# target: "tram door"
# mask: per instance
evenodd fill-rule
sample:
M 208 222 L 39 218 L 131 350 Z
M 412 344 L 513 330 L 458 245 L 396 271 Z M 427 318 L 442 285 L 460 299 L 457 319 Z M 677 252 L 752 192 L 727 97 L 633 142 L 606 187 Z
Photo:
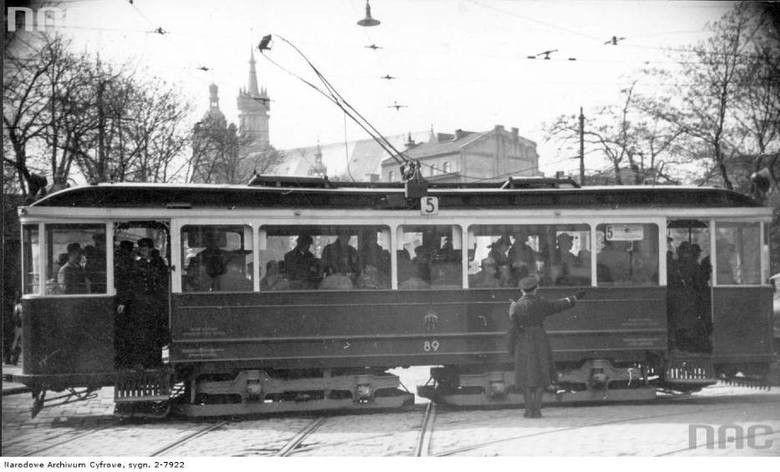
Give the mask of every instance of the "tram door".
M 670 220 L 668 223 L 666 260 L 667 264 L 667 307 L 670 345 L 673 349 L 684 352 L 712 353 L 712 266 L 710 254 L 710 231 L 707 221 L 695 220 Z
M 168 221 L 126 221 L 115 223 L 113 247 L 114 255 L 114 285 L 116 292 L 116 317 L 114 337 L 115 363 L 116 368 L 152 368 L 161 366 L 163 360 L 163 347 L 169 343 L 170 295 L 170 226 Z

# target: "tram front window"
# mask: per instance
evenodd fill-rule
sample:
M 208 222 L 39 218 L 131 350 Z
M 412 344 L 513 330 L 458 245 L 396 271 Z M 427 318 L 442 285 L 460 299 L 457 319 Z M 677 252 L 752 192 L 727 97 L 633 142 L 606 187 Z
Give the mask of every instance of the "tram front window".
M 305 226 L 264 226 L 261 230 L 261 241 L 265 243 L 260 252 L 261 272 L 260 291 L 293 290 L 366 290 L 390 288 L 390 229 L 385 226 L 309 225 Z
M 47 244 L 46 273 L 46 294 L 78 295 L 83 294 L 106 294 L 106 249 L 105 226 L 90 224 L 48 224 L 45 231 Z
M 537 276 L 542 286 L 576 286 L 591 285 L 591 255 L 590 230 L 587 225 L 476 225 L 469 228 L 469 288 L 517 287 L 520 279 L 529 276 Z
M 397 252 L 398 266 L 398 287 L 402 290 L 431 289 L 456 289 L 462 287 L 462 267 L 461 234 L 460 227 L 444 225 L 437 226 L 429 225 L 405 225 L 400 228 L 398 236 L 400 248 Z
M 760 223 L 716 223 L 716 284 L 721 285 L 755 285 L 760 284 L 761 277 L 760 262 L 761 249 L 760 244 Z
M 40 254 L 40 242 L 38 225 L 25 225 L 23 229 L 23 252 L 22 256 L 23 262 L 23 294 L 38 294 L 40 290 L 40 274 L 39 270 Z
M 252 232 L 250 226 L 232 225 L 191 225 L 182 227 L 182 260 L 185 268 L 182 275 L 182 290 L 186 292 L 251 292 L 253 288 L 252 251 Z
M 658 275 L 659 254 L 658 245 L 658 227 L 654 224 L 602 224 L 597 226 L 597 271 L 598 285 L 602 286 L 621 285 L 658 285 Z

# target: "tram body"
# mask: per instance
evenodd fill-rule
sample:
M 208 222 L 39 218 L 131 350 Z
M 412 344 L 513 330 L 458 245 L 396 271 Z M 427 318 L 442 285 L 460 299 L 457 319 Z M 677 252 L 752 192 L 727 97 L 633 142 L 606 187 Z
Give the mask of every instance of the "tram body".
M 658 388 L 694 391 L 725 378 L 761 379 L 772 360 L 772 291 L 769 281 L 768 227 L 772 211 L 737 193 L 716 189 L 673 187 L 625 187 L 577 188 L 542 178 L 508 186 L 439 184 L 428 189 L 439 208 L 425 208 L 426 201 L 405 199 L 403 186 L 391 184 L 332 184 L 314 179 L 267 178 L 256 179 L 251 186 L 98 185 L 64 190 L 20 209 L 23 247 L 23 373 L 16 379 L 30 386 L 40 409 L 46 390 L 115 386 L 117 404 L 167 403 L 185 415 L 200 416 L 332 408 L 398 407 L 412 400 L 388 369 L 432 365 L 432 384 L 418 388 L 421 395 L 457 405 L 519 404 L 523 397 L 513 389 L 512 360 L 507 352 L 508 304 L 519 296 L 515 277 L 492 283 L 489 266 L 497 240 L 508 235 L 535 255 L 529 271 L 542 276 L 541 296 L 564 297 L 584 287 L 589 293 L 576 307 L 546 320 L 561 389 L 548 401 L 628 400 L 653 398 Z M 115 250 L 121 240 L 134 240 L 152 235 L 170 271 L 168 359 L 160 368 L 135 372 L 114 368 L 115 277 Z M 307 286 L 270 283 L 303 233 L 314 236 L 312 250 L 322 263 L 324 249 L 344 232 L 358 253 L 375 239 L 386 255 L 374 281 L 359 281 L 368 271 L 363 264 L 350 279 L 334 274 L 333 286 L 322 278 Z M 103 277 L 89 293 L 67 294 L 56 288 L 54 259 L 69 240 L 88 241 L 108 240 Z M 686 240 L 704 251 L 697 263 L 711 267 L 704 287 L 694 294 L 672 280 L 673 249 Z M 209 243 L 236 262 L 233 282 L 211 278 L 193 262 Z M 700 348 L 689 349 L 675 336 L 676 311 L 695 310 L 710 329 L 699 330 Z M 556 274 L 556 250 L 578 262 L 577 276 Z M 575 247 L 559 248 L 567 238 Z M 421 286 L 406 283 L 418 277 Z

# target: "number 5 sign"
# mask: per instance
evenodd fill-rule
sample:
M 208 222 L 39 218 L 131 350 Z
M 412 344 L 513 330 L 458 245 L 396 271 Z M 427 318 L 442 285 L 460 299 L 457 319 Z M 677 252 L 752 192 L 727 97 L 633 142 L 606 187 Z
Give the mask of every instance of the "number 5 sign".
M 422 215 L 438 215 L 438 205 L 439 207 L 438 197 L 430 196 L 426 196 L 421 198 L 420 202 L 421 212 Z

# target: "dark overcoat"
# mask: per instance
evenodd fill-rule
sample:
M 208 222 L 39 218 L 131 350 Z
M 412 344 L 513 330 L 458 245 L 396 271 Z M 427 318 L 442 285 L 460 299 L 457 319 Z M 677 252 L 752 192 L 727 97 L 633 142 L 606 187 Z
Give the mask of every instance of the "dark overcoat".
M 129 368 L 140 364 L 146 367 L 155 367 L 161 363 L 161 347 L 167 343 L 167 268 L 147 259 L 139 258 L 134 261 L 123 258 L 117 265 L 118 269 L 123 271 L 117 274 L 117 303 L 125 306 L 124 313 L 116 315 L 115 336 L 116 363 L 119 368 Z
M 551 301 L 534 294 L 524 294 L 522 298 L 511 304 L 509 314 L 512 324 L 513 336 L 513 355 L 515 363 L 515 386 L 520 389 L 534 387 L 546 387 L 552 383 L 553 360 L 549 340 L 543 326 L 544 318 L 574 306 L 575 298 L 571 297 Z

